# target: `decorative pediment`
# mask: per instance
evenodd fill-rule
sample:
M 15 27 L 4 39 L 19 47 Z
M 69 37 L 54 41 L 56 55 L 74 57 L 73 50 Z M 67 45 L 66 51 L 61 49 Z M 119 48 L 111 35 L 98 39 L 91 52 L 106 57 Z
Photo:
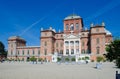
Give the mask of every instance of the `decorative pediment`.
M 73 39 L 80 38 L 80 35 L 76 35 L 70 34 L 68 35 L 64 35 L 64 39 Z

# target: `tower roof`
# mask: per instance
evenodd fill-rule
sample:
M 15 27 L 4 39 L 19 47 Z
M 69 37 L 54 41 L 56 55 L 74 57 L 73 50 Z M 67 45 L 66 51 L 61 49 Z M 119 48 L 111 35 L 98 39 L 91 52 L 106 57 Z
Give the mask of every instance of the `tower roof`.
M 19 36 L 12 36 L 7 39 L 9 40 L 18 40 L 16 39 L 20 40 L 25 41 L 24 39 Z
M 66 17 L 65 18 L 64 20 L 74 19 L 78 19 L 81 18 L 81 17 L 75 14 L 72 14 Z

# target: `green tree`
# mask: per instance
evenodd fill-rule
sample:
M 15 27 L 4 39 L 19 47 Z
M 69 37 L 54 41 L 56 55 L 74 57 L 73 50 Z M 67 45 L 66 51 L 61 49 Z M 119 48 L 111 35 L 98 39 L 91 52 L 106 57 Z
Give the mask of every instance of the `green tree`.
M 115 39 L 115 40 L 108 45 L 107 44 L 106 50 L 108 53 L 104 55 L 106 56 L 107 60 L 111 61 L 115 60 L 117 62 L 115 62 L 117 67 L 120 68 L 120 39 Z
M 0 56 L 8 57 L 7 56 L 7 51 L 5 51 L 5 47 L 3 43 L 0 41 Z

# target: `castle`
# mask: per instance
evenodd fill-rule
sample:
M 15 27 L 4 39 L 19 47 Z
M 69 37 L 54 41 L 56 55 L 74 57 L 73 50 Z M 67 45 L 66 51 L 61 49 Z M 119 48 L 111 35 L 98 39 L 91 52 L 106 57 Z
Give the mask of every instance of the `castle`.
M 83 19 L 80 16 L 73 14 L 64 18 L 64 24 L 63 28 L 64 28 L 63 32 L 57 32 L 51 27 L 48 29 L 44 30 L 41 28 L 40 46 L 26 46 L 26 41 L 22 38 L 18 36 L 13 36 L 8 38 L 8 58 L 12 58 L 14 59 L 18 58 L 22 60 L 26 60 L 31 57 L 34 56 L 37 58 L 43 58 L 43 59 L 51 62 L 55 60 L 55 54 L 62 57 L 66 56 L 72 56 L 76 58 L 76 61 L 78 61 L 78 58 L 81 57 L 86 56 L 90 57 L 90 60 L 96 60 L 96 57 L 102 55 L 106 53 L 106 52 L 105 48 L 107 44 L 109 44 L 112 40 L 112 35 L 105 27 L 105 23 L 103 22 L 102 21 L 101 25 L 94 25 L 93 22 L 90 26 L 90 29 L 84 29 Z

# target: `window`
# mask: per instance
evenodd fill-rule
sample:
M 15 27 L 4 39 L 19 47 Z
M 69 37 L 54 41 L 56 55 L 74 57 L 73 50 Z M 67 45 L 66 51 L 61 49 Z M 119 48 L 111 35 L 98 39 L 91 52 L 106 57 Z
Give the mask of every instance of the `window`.
M 96 39 L 96 44 L 99 44 L 99 38 Z
M 70 26 L 70 30 L 74 30 L 74 25 L 72 23 Z
M 73 46 L 74 44 L 74 42 L 72 41 L 70 41 L 70 45 Z
M 71 54 L 74 54 L 74 49 L 71 49 Z
M 66 49 L 66 54 L 69 54 L 69 49 Z
M 35 54 L 33 49 L 33 56 Z
M 27 55 L 29 55 L 29 49 L 27 52 Z
M 82 45 L 84 48 L 84 41 L 82 41 Z
M 19 49 L 18 51 L 18 56 L 19 54 Z
M 45 33 L 45 36 L 47 36 L 47 33 Z
M 61 43 L 61 47 L 63 47 L 63 43 Z
M 65 45 L 68 46 L 69 44 L 69 42 L 67 41 L 65 41 Z
M 44 55 L 47 55 L 47 49 L 44 50 Z
M 38 50 L 38 55 L 40 55 L 40 50 Z
M 60 50 L 60 54 L 63 54 L 63 50 Z
M 79 30 L 79 25 L 80 24 L 76 23 L 76 30 Z
M 76 49 L 76 53 L 79 53 L 79 49 Z
M 61 37 L 63 36 L 62 34 Z
M 100 48 L 98 47 L 96 47 L 96 53 L 99 54 L 100 52 Z
M 70 25 L 66 24 L 66 30 L 69 30 L 69 27 L 68 26 Z
M 24 55 L 24 50 L 22 50 L 22 55 Z
M 96 32 L 99 32 L 99 28 L 96 28 Z
M 13 51 L 11 49 L 11 55 L 13 55 Z
M 83 48 L 82 50 L 82 54 L 85 54 L 85 50 Z
M 76 45 L 79 46 L 79 41 L 76 41 Z
M 45 46 L 47 46 L 47 42 L 45 40 Z
M 56 43 L 56 47 L 58 47 L 58 43 Z

